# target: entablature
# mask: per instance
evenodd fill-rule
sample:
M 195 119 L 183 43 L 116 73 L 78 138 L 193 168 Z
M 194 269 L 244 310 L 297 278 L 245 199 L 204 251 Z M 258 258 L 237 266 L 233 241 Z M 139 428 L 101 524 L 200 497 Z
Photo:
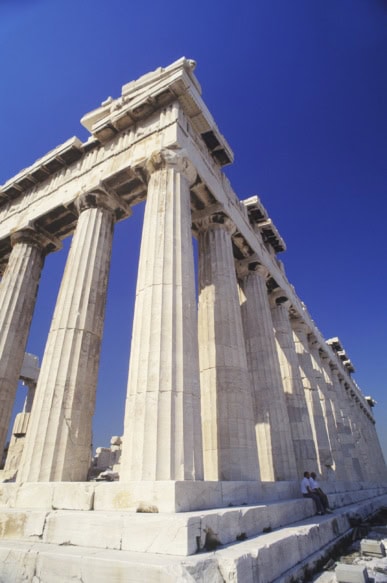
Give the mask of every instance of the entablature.
M 29 167 L 21 171 L 14 177 L 6 182 L 0 189 L 0 206 L 1 206 L 15 199 L 25 192 L 42 182 L 65 167 L 70 166 L 84 155 L 84 146 L 78 138 L 72 137 L 63 144 L 52 150 Z
M 219 166 L 230 164 L 233 160 L 233 152 L 224 137 L 220 132 L 213 118 L 201 97 L 201 87 L 193 72 L 196 66 L 194 61 L 183 57 L 165 68 L 161 67 L 123 86 L 121 96 L 116 99 L 110 97 L 102 103 L 100 107 L 84 115 L 81 120 L 82 125 L 88 129 L 92 135 L 102 143 L 108 142 L 118 133 L 131 127 L 150 116 L 157 111 L 178 100 L 185 114 L 195 130 L 202 138 L 207 148 L 209 153 Z
M 259 197 L 256 195 L 242 201 L 247 210 L 249 219 L 251 223 L 257 225 L 262 235 L 264 242 L 270 244 L 276 253 L 282 252 L 286 250 L 286 245 L 268 214 Z

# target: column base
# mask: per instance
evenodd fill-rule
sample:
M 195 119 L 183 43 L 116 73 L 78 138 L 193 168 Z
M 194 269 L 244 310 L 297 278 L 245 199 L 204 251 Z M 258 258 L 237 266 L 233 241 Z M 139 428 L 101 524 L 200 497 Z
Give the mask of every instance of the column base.
M 263 501 L 287 499 L 299 496 L 298 482 L 288 482 L 222 481 L 159 481 L 117 482 L 44 482 L 19 484 L 15 483 L 0 483 L 0 506 L 15 508 L 79 510 L 124 510 L 140 512 L 181 512 L 257 504 Z
M 160 512 L 175 513 L 256 505 L 284 501 L 301 497 L 298 482 L 260 482 L 246 481 L 242 482 L 182 481 L 143 481 L 141 482 L 49 482 L 25 483 L 0 483 L 0 507 L 20 509 L 120 511 L 143 513 L 156 513 Z M 339 505 L 343 504 L 350 491 L 359 492 L 360 497 L 364 490 L 384 488 L 383 494 L 387 484 L 371 482 L 367 483 L 326 482 L 321 485 L 328 496 L 343 497 Z

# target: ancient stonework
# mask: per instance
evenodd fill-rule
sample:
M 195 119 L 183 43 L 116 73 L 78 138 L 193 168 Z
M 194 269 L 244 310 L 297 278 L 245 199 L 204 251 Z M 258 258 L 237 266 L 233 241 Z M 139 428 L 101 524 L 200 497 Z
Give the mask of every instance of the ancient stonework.
M 7 182 L 0 190 L 0 446 L 4 447 L 19 377 L 30 387 L 24 410 L 16 418 L 0 487 L 0 581 L 105 581 L 114 579 L 178 581 L 289 581 L 305 563 L 348 533 L 352 514 L 368 515 L 387 502 L 387 471 L 375 429 L 372 398 L 364 396 L 352 377 L 354 369 L 338 338 L 325 340 L 289 281 L 278 255 L 287 248 L 258 196 L 240 201 L 221 169 L 233 161 L 233 154 L 202 99 L 193 61 L 184 58 L 123 86 L 120 98 L 108 100 L 80 120 L 91 134 L 85 144 L 73 137 Z M 115 436 L 112 450 L 98 451 L 93 470 L 111 465 L 119 479 L 110 484 L 90 481 L 90 444 L 114 225 L 118 221 L 129 220 L 134 205 L 145 203 L 122 442 Z M 23 360 L 45 254 L 60 251 L 61 241 L 72 234 L 72 242 L 38 376 L 23 373 Z M 317 471 L 337 515 L 325 518 L 326 529 L 314 521 L 314 501 L 301 497 L 298 483 L 305 469 Z M 303 532 L 290 530 L 270 538 L 270 531 L 302 520 Z M 195 270 L 193 237 L 198 241 L 198 274 Z M 197 553 L 217 549 L 211 556 Z

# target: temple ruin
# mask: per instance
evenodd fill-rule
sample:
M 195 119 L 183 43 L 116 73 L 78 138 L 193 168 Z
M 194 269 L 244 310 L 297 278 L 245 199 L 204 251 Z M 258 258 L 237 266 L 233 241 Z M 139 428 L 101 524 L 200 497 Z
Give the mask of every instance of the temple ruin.
M 375 428 L 372 397 L 365 397 L 350 374 L 355 370 L 338 337 L 325 340 L 286 275 L 279 255 L 286 245 L 257 195 L 240 201 L 221 168 L 233 162 L 233 154 L 202 99 L 193 61 L 183 58 L 123 86 L 120 98 L 110 98 L 80 120 L 91 134 L 84 144 L 74 136 L 0 187 L 0 451 L 5 446 L 45 255 L 60 251 L 62 239 L 73 236 L 33 397 L 23 418 L 23 447 L 11 464 L 9 459 L 0 477 L 0 581 L 66 581 L 75 576 L 86 582 L 120 581 L 130 570 L 130 581 L 216 581 L 231 580 L 249 582 L 289 581 L 317 554 L 348 533 L 350 512 L 366 516 L 387 503 L 387 470 Z M 110 258 L 116 221 L 130 220 L 133 205 L 145 203 L 118 483 L 88 482 L 91 437 Z M 317 471 L 337 514 L 315 523 L 313 501 L 301 498 L 298 484 L 306 468 Z M 304 523 L 305 539 L 299 534 L 273 537 L 283 526 Z M 223 545 L 216 553 L 205 553 L 209 532 Z M 194 265 L 193 237 L 197 239 L 198 269 Z

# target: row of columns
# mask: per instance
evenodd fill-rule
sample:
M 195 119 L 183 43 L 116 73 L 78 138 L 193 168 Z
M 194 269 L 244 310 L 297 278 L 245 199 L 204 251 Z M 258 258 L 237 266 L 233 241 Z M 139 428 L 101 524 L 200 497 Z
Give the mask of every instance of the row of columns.
M 267 293 L 267 270 L 253 257 L 235 265 L 232 242 L 235 226 L 221 213 L 198 220 L 199 299 L 197 308 L 191 226 L 190 187 L 197 175 L 184 153 L 165 149 L 149 158 L 146 168 L 149 178 L 137 283 L 120 476 L 121 481 L 141 480 L 294 480 L 307 469 L 320 471 L 326 478 L 333 469 L 338 479 L 380 478 L 382 454 L 373 444 L 377 438 L 370 419 L 358 415 L 359 407 L 348 396 L 343 379 L 328 358 L 323 357 L 310 331 L 301 320 L 291 317 L 290 302 L 282 290 Z M 124 202 L 113 194 L 101 191 L 80 196 L 77 205 L 79 216 L 49 332 L 17 481 L 85 481 L 90 459 L 91 433 L 114 223 L 118 210 L 131 214 Z M 32 229 L 13 235 L 13 251 L 0 285 L 0 324 L 2 331 L 0 349 L 0 446 L 4 444 L 46 249 L 44 237 Z

